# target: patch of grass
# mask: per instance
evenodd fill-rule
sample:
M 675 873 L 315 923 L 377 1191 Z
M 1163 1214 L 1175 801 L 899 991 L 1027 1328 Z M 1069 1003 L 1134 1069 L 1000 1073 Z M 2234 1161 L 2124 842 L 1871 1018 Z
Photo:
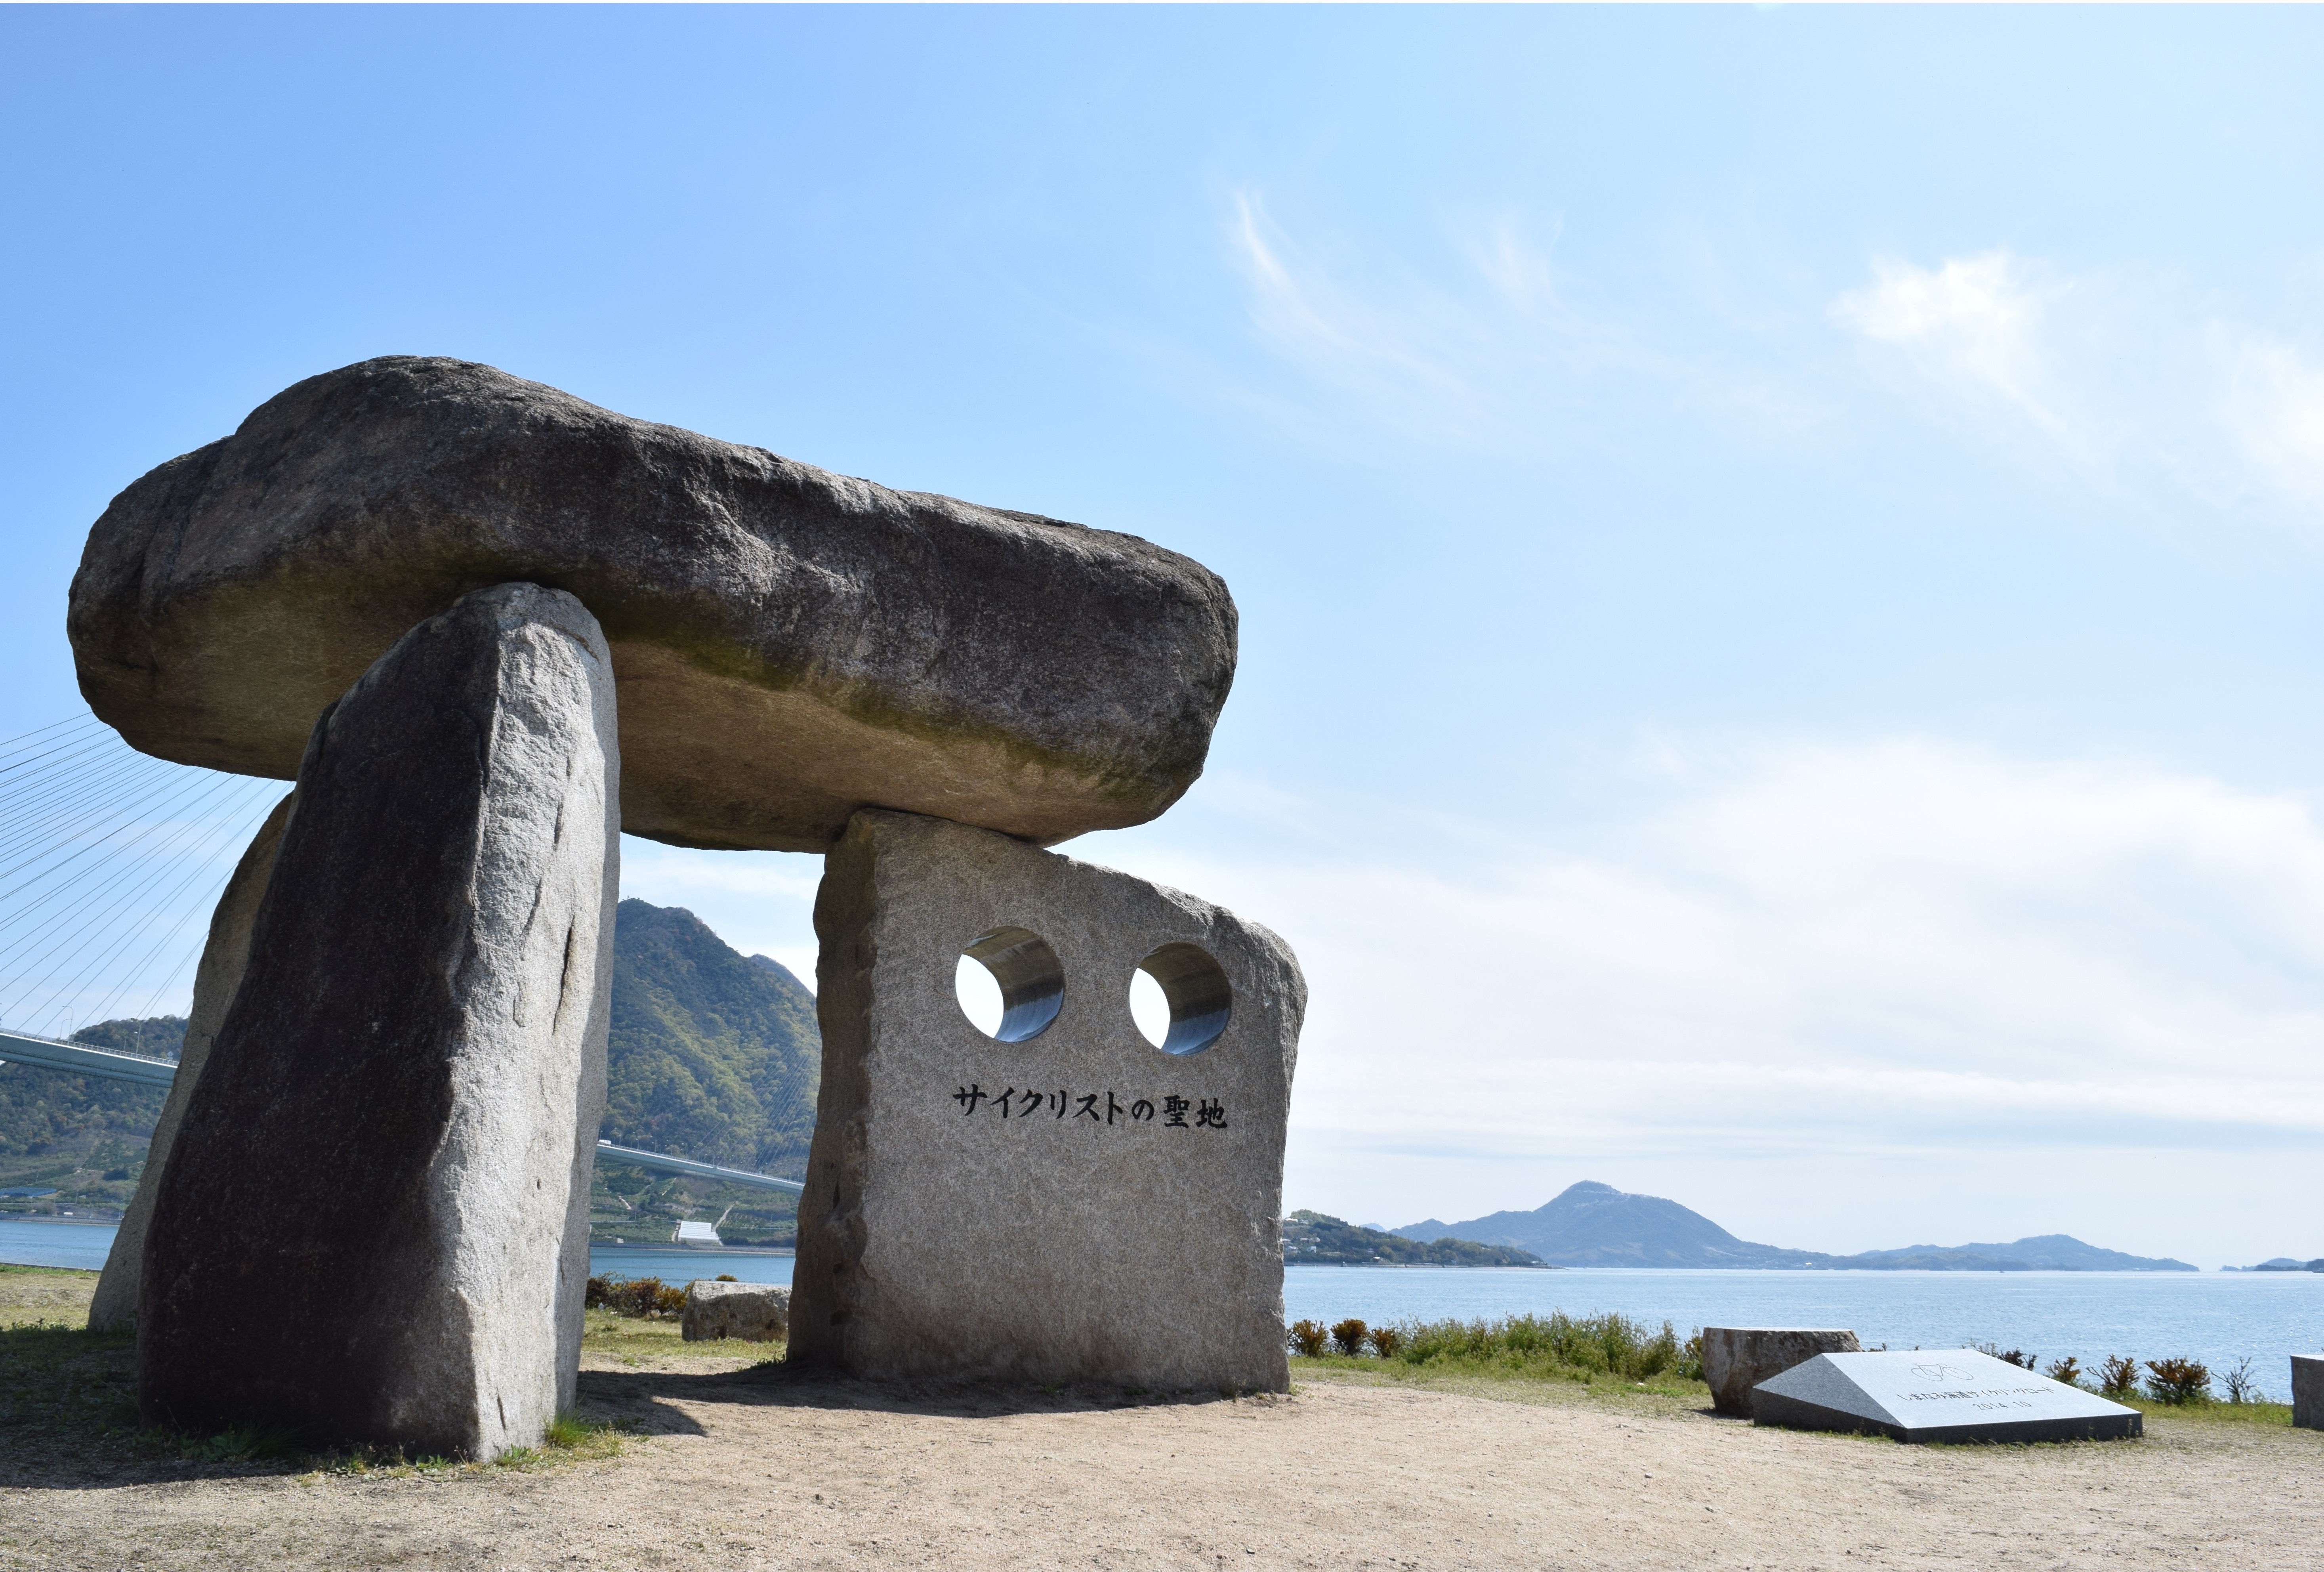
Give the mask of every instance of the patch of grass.
M 1518 1316 L 1494 1321 L 1406 1322 L 1394 1328 L 1371 1328 L 1368 1336 L 1333 1337 L 1342 1351 L 1306 1352 L 1323 1342 L 1311 1322 L 1290 1330 L 1296 1371 L 1347 1376 L 1367 1374 L 1389 1381 L 1461 1385 L 1517 1385 L 1542 1396 L 1557 1391 L 1574 1396 L 1648 1401 L 1658 1406 L 1700 1406 L 1710 1395 L 1688 1351 L 1668 1322 L 1657 1328 L 1617 1314 L 1575 1316 L 1559 1310 L 1547 1316 Z M 1368 1341 L 1376 1353 L 1372 1357 L 1355 1352 Z M 1331 1331 L 1353 1330 L 1352 1322 Z
M 59 1321 L 32 1321 L 0 1328 L 0 1449 L 24 1456 L 68 1449 L 118 1449 L 138 1440 L 144 1434 L 134 1395 L 134 1336 L 125 1333 L 97 1334 Z
M 602 1460 L 622 1455 L 625 1437 L 615 1424 L 565 1412 L 551 1423 L 542 1448 L 524 1448 L 514 1462 L 505 1454 L 490 1466 L 432 1456 L 410 1460 L 396 1450 L 364 1447 L 315 1453 L 285 1430 L 245 1426 L 203 1436 L 146 1426 L 135 1403 L 133 1333 L 93 1333 L 82 1327 L 38 1322 L 0 1328 L 0 1452 L 18 1456 L 99 1462 L 181 1460 L 202 1465 L 282 1466 L 307 1475 L 309 1484 L 323 1477 L 476 1472 L 490 1466 L 526 1467 Z
M 2289 1404 L 2261 1401 L 2227 1402 L 2211 1400 L 2164 1402 L 2139 1394 L 2108 1394 L 2110 1400 L 2136 1409 L 2149 1417 L 2192 1422 L 2249 1425 L 2291 1429 L 2292 1410 Z
M 36 1324 L 79 1326 L 86 1324 L 87 1313 L 99 1274 L 92 1271 L 0 1264 L 0 1327 Z
M 631 1318 L 603 1307 L 586 1311 L 582 1349 L 632 1361 L 642 1356 L 692 1358 L 750 1359 L 761 1364 L 781 1360 L 788 1345 L 780 1342 L 760 1343 L 733 1339 L 706 1340 L 689 1343 L 683 1340 L 680 1324 L 675 1319 Z
M 306 1451 L 295 1436 L 286 1430 L 260 1427 L 233 1428 L 206 1438 L 181 1438 L 176 1446 L 180 1455 L 194 1462 L 225 1463 L 305 1457 Z
M 562 1454 L 567 1461 L 591 1461 L 620 1456 L 624 1449 L 625 1433 L 615 1421 L 587 1419 L 571 1410 L 559 1413 L 548 1428 L 543 1445 L 553 1454 Z

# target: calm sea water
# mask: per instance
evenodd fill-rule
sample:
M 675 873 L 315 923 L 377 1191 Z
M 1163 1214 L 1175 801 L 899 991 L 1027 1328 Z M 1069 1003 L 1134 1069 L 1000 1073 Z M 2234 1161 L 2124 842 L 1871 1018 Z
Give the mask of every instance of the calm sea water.
M 66 1222 L 35 1223 L 0 1217 L 0 1262 L 17 1264 L 101 1270 L 116 1230 L 113 1225 L 81 1225 Z
M 1333 1322 L 1353 1315 L 1374 1323 L 1535 1313 L 1615 1311 L 1652 1323 L 1671 1320 L 1683 1335 L 1706 1323 L 1851 1327 L 1868 1345 L 1953 1347 L 1986 1340 L 2034 1352 L 2044 1361 L 2070 1355 L 2088 1366 L 2110 1355 L 2194 1357 L 2218 1369 L 2249 1355 L 2265 1390 L 2281 1399 L 2288 1393 L 2288 1355 L 2324 1351 L 2324 1273 L 2051 1273 L 1450 1269 L 1291 1265 L 1285 1271 L 1286 1317 Z M 592 1253 L 592 1271 L 681 1281 L 728 1272 L 741 1281 L 788 1283 L 794 1258 L 783 1254 L 600 1247 Z M 111 1226 L 0 1221 L 0 1262 L 100 1268 L 114 1234 Z
M 2264 1388 L 2280 1398 L 2288 1394 L 2288 1355 L 2324 1352 L 2324 1274 L 1708 1271 L 1343 1268 L 1292 1265 L 1286 1269 L 1286 1316 L 1328 1322 L 1352 1315 L 1370 1321 L 1486 1318 L 1562 1308 L 1577 1313 L 1615 1311 L 1652 1323 L 1671 1320 L 1682 1336 L 1705 1324 L 1853 1328 L 1866 1345 L 1951 1347 L 1989 1341 L 2034 1353 L 2044 1362 L 2067 1355 L 2091 1367 L 2107 1355 L 2194 1357 L 2218 1369 L 2249 1355 Z

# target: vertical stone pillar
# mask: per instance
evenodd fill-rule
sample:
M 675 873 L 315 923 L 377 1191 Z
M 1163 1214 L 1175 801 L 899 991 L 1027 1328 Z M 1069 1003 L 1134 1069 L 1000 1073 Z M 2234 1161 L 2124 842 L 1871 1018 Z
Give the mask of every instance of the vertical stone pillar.
M 429 1453 L 487 1456 L 535 1441 L 574 1390 L 586 1280 L 587 1191 L 602 1104 L 618 862 L 618 764 L 613 670 L 603 634 L 581 603 L 560 592 L 512 583 L 474 594 L 407 633 L 318 720 L 300 767 L 298 793 L 252 933 L 248 963 L 168 1155 L 145 1244 L 136 1347 L 141 1402 L 150 1419 L 192 1429 L 255 1424 Z
M 180 1064 L 152 1133 L 139 1185 L 119 1226 L 91 1303 L 88 1325 L 96 1331 L 118 1330 L 133 1322 L 137 1306 L 143 1244 L 161 1173 L 186 1106 L 246 965 L 252 928 L 296 793 L 282 798 L 264 819 L 232 874 L 216 907 L 197 972 Z
M 801 1206 L 789 1356 L 872 1375 L 961 1375 L 1041 1382 L 1091 1380 L 1168 1390 L 1283 1390 L 1286 1384 L 1279 1222 L 1286 1120 L 1305 992 L 1295 957 L 1279 938 L 1208 902 L 987 831 L 894 811 L 862 811 L 829 854 L 816 911 L 824 1069 L 817 1125 Z M 964 952 L 985 963 L 1001 985 L 1005 1013 L 996 1038 L 973 1025 L 955 1002 L 954 972 Z M 1128 990 L 1141 967 L 1171 996 L 1172 1027 L 1165 1048 L 1151 1046 L 1131 1020 Z

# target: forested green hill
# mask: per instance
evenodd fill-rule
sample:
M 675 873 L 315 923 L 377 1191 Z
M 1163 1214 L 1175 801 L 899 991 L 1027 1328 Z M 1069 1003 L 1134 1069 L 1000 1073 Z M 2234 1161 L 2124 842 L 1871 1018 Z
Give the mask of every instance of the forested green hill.
M 158 1117 L 167 1089 L 128 1082 L 73 1076 L 12 1063 L 0 1068 L 0 1159 L 87 1152 L 98 1142 L 124 1139 L 140 1147 Z M 96 1047 L 171 1059 L 177 1058 L 187 1023 L 182 1016 L 104 1022 L 75 1031 L 70 1040 Z
M 1354 1265 L 1379 1263 L 1447 1266 L 1544 1266 L 1540 1257 L 1519 1247 L 1480 1244 L 1446 1236 L 1424 1243 L 1356 1225 L 1310 1210 L 1295 1210 L 1283 1224 L 1284 1252 L 1286 1262 Z
M 737 953 L 689 911 L 628 899 L 618 907 L 609 1050 L 609 1096 L 602 1136 L 616 1142 L 786 1177 L 801 1175 L 812 1131 L 820 1051 L 814 996 L 778 962 Z M 135 1169 L 165 1096 L 163 1089 L 0 1064 L 0 1182 L 54 1182 L 71 1197 L 99 1206 L 126 1201 L 100 1174 Z M 102 1022 L 74 1033 L 76 1041 L 172 1058 L 183 1039 L 183 1017 Z M 641 1174 L 619 1185 L 632 1204 L 641 1199 Z M 664 1191 L 702 1187 L 654 1180 L 654 1203 Z M 764 1192 L 748 1192 L 754 1211 L 768 1205 Z M 607 1207 L 626 1218 L 621 1203 L 606 1197 Z
M 802 1174 L 813 1123 L 821 1048 L 814 997 L 788 971 L 766 957 L 742 957 L 689 911 L 632 899 L 619 903 L 609 1048 L 610 1082 L 603 1138 L 622 1144 L 790 1178 Z

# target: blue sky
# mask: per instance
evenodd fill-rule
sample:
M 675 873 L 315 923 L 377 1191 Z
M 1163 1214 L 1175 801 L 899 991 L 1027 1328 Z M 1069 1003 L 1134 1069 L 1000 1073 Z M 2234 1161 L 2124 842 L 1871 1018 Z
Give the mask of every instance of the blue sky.
M 1315 989 L 1296 1102 L 1287 1202 L 1394 1224 L 1536 1204 L 1583 1177 L 1681 1198 L 1751 1239 L 1836 1250 L 2051 1232 L 2209 1263 L 2324 1252 L 2312 1216 L 2324 1101 L 2324 199 L 2323 19 L 2304 9 L 575 9 L 0 11 L 5 293 L 1 735 L 72 712 L 62 598 L 86 527 L 116 489 L 306 375 L 383 352 L 458 354 L 650 417 L 890 483 L 1135 532 L 1224 573 L 1243 613 L 1243 665 L 1203 784 L 1165 820 L 1066 848 L 1221 899 L 1286 934 Z M 624 883 L 807 969 L 810 858 L 686 855 L 631 841 Z

